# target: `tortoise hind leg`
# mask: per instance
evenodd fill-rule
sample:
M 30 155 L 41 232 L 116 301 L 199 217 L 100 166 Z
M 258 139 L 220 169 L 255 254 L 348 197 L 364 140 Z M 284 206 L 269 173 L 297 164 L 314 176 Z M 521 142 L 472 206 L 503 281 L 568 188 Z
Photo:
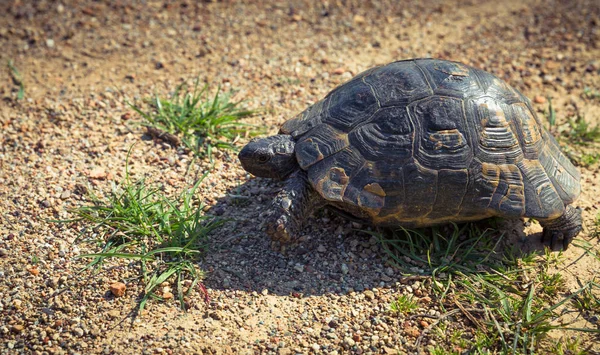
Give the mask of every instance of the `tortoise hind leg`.
M 323 202 L 319 195 L 313 190 L 307 180 L 306 172 L 300 170 L 293 174 L 288 178 L 284 187 L 277 195 L 274 199 L 271 209 L 271 214 L 267 217 L 266 226 L 266 231 L 273 241 L 285 244 L 292 242 L 298 238 L 298 235 L 305 221 L 315 209 L 321 207 Z
M 582 229 L 582 225 L 581 208 L 575 208 L 569 205 L 567 206 L 563 215 L 558 218 L 551 220 L 539 221 L 543 228 L 542 242 L 549 240 L 552 250 L 561 238 L 563 245 L 563 250 L 567 249 L 570 243 L 579 233 Z

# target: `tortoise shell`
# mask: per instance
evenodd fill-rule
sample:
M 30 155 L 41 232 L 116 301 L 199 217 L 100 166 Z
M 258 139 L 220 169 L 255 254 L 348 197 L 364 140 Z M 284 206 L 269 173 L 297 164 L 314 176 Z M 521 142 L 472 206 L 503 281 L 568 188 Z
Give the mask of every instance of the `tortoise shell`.
M 580 193 L 579 172 L 561 152 L 556 141 L 544 128 L 526 97 L 494 75 L 460 63 L 433 59 L 416 59 L 396 62 L 367 70 L 329 93 L 326 97 L 283 125 L 279 133 L 290 134 L 296 141 L 295 154 L 300 167 L 307 171 L 310 184 L 331 205 L 379 225 L 426 226 L 445 222 L 476 220 L 492 216 L 516 217 L 555 218 L 562 215 L 567 205 L 573 202 Z

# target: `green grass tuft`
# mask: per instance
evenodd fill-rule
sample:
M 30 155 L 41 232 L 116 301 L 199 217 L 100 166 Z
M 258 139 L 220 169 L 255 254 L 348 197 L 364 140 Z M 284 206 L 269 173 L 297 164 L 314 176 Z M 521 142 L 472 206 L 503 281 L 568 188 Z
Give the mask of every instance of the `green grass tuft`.
M 600 162 L 600 154 L 597 149 L 600 142 L 600 125 L 593 126 L 582 117 L 584 116 L 578 115 L 574 118 L 569 118 L 566 124 L 556 125 L 556 113 L 553 108 L 551 99 L 548 97 L 548 109 L 545 113 L 547 117 L 549 124 L 548 130 L 554 135 L 559 142 L 563 151 L 575 165 L 585 167 L 589 167 Z
M 186 147 L 200 156 L 212 156 L 213 148 L 228 149 L 234 149 L 234 142 L 239 136 L 254 135 L 258 133 L 256 127 L 240 122 L 240 119 L 253 115 L 254 111 L 241 108 L 241 102 L 230 102 L 230 94 L 222 93 L 219 87 L 213 97 L 210 95 L 207 84 L 200 88 L 198 78 L 190 92 L 185 84 L 179 85 L 171 96 L 166 99 L 157 96 L 146 101 L 150 104 L 150 111 L 144 111 L 141 107 L 131 104 L 129 105 L 144 118 L 144 124 L 165 133 L 177 136 Z
M 561 338 L 555 343 L 551 349 L 551 353 L 557 355 L 584 355 L 589 354 L 587 350 L 582 348 L 581 339 L 574 337 L 569 337 L 565 338 Z
M 593 229 L 590 236 L 600 238 L 600 211 L 596 216 L 593 222 Z
M 595 100 L 600 99 L 600 91 L 594 88 L 586 87 L 584 87 L 583 94 L 582 93 L 583 98 L 585 98 L 591 100 Z
M 547 111 L 549 126 L 548 130 L 552 132 L 556 124 L 556 113 L 552 105 L 552 99 L 549 97 L 547 98 L 548 102 L 548 113 Z
M 572 303 L 578 301 L 587 307 L 595 306 L 588 292 L 596 287 L 594 281 L 589 281 L 572 293 L 568 293 L 560 269 L 562 265 L 562 253 L 553 253 L 547 249 L 543 252 L 523 254 L 517 250 L 501 247 L 503 234 L 493 228 L 482 229 L 476 224 L 466 224 L 461 226 L 439 227 L 416 231 L 400 230 L 390 236 L 374 233 L 379 239 L 383 248 L 402 271 L 409 274 L 417 274 L 430 277 L 429 281 L 442 310 L 446 311 L 435 324 L 438 328 L 449 324 L 445 317 L 460 312 L 471 324 L 471 337 L 465 337 L 460 333 L 447 330 L 433 333 L 447 345 L 429 349 L 439 354 L 452 353 L 456 347 L 468 353 L 481 354 L 505 353 L 516 354 L 543 353 L 548 346 L 547 333 L 552 330 L 572 330 L 586 332 L 600 332 L 598 329 L 570 328 L 563 317 L 566 313 L 579 311 Z
M 21 75 L 13 63 L 11 59 L 7 63 L 9 73 L 15 85 L 19 86 L 17 97 L 18 100 L 22 100 L 24 97 L 25 93 L 25 89 L 22 77 Z
M 440 275 L 459 272 L 468 273 L 477 270 L 478 265 L 485 265 L 488 261 L 499 257 L 494 250 L 497 244 L 501 242 L 503 235 L 494 236 L 494 230 L 490 229 L 482 230 L 475 224 L 465 224 L 459 227 L 453 223 L 451 228 L 443 227 L 432 227 L 429 231 L 425 230 L 415 231 L 404 229 L 397 231 L 390 238 L 378 233 L 371 233 L 378 237 L 384 249 L 400 267 L 408 272 L 429 274 L 435 278 Z
M 204 289 L 200 282 L 203 276 L 203 272 L 196 267 L 195 262 L 207 250 L 209 233 L 220 226 L 223 221 L 206 216 L 202 213 L 203 204 L 195 199 L 194 195 L 204 177 L 200 178 L 194 186 L 182 192 L 176 198 L 170 198 L 164 195 L 159 187 L 148 186 L 143 179 L 132 182 L 126 166 L 126 177 L 119 187 L 114 186 L 109 198 L 101 198 L 88 191 L 91 204 L 70 211 L 77 216 L 76 221 L 85 221 L 92 225 L 82 231 L 79 241 L 95 244 L 101 251 L 83 255 L 79 257 L 92 259 L 86 268 L 99 266 L 107 259 L 112 258 L 130 260 L 139 263 L 142 280 L 145 286 L 145 292 L 139 304 L 140 312 L 150 298 L 161 299 L 156 293 L 158 286 L 174 278 L 176 286 L 176 293 L 182 308 L 185 308 L 184 297 L 192 291 L 196 285 Z M 187 279 L 193 280 L 184 293 L 183 281 Z
M 573 306 L 577 309 L 588 314 L 600 317 L 600 284 L 593 281 L 592 282 L 589 287 L 578 295 L 572 300 Z
M 390 304 L 390 310 L 394 312 L 402 314 L 406 314 L 416 310 L 418 306 L 416 301 L 413 299 L 412 295 L 401 295 L 395 301 Z
M 569 140 L 570 143 L 579 144 L 586 144 L 600 141 L 600 126 L 597 125 L 592 127 L 589 122 L 586 121 L 583 116 L 579 115 L 574 119 L 569 119 L 569 128 L 571 129 L 566 131 L 566 136 Z

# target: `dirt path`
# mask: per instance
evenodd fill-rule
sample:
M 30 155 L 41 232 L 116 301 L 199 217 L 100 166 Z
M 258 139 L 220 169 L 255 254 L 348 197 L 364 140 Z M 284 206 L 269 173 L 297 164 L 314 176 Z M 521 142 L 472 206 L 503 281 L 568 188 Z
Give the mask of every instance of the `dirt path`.
M 144 6 L 134 1 L 12 1 L 0 4 L 0 63 L 12 60 L 25 82 L 25 100 L 16 102 L 16 88 L 7 70 L 0 71 L 0 214 L 0 353 L 255 353 L 411 353 L 424 324 L 389 312 L 389 304 L 402 292 L 419 296 L 423 313 L 440 316 L 439 306 L 421 280 L 400 275 L 375 240 L 353 230 L 352 224 L 323 212 L 316 215 L 304 232 L 304 242 L 284 255 L 271 250 L 266 236 L 255 223 L 279 185 L 245 175 L 232 152 L 218 152 L 215 168 L 200 191 L 214 211 L 236 220 L 215 235 L 215 248 L 202 263 L 211 297 L 209 306 L 196 294 L 186 314 L 174 304 L 151 303 L 141 315 L 133 319 L 127 316 L 142 288 L 134 283 L 135 268 L 107 264 L 100 273 L 75 273 L 85 263 L 73 257 L 89 251 L 74 243 L 77 230 L 47 220 L 68 218 L 67 208 L 80 206 L 79 183 L 104 192 L 124 176 L 124 162 L 130 145 L 138 141 L 131 158 L 132 173 L 165 182 L 169 190 L 188 186 L 194 180 L 184 174 L 189 156 L 180 156 L 167 146 L 140 139 L 144 131 L 132 123 L 138 118 L 125 103 L 158 94 L 165 95 L 183 81 L 198 77 L 211 85 L 237 90 L 236 97 L 266 113 L 249 120 L 274 132 L 281 123 L 323 97 L 332 88 L 373 65 L 410 57 L 435 57 L 460 61 L 491 71 L 536 100 L 541 115 L 547 107 L 544 97 L 552 97 L 560 121 L 578 112 L 593 124 L 600 124 L 600 84 L 600 4 L 596 1 L 416 1 L 339 1 L 241 2 L 149 1 Z M 600 208 L 599 164 L 583 169 L 583 193 L 577 204 L 583 208 L 586 225 L 582 238 L 587 238 Z M 578 289 L 577 279 L 591 280 L 600 266 L 595 258 L 583 255 L 581 248 L 571 248 L 565 254 L 567 290 Z M 519 248 L 532 245 L 521 236 L 541 231 L 535 223 L 523 231 L 523 222 L 508 223 Z M 128 296 L 115 299 L 108 294 L 108 284 L 121 280 L 128 282 Z M 238 207 L 227 195 L 232 191 L 249 196 L 248 203 Z M 92 178 L 97 168 L 107 172 L 104 180 Z M 599 340 L 589 336 L 590 345 Z

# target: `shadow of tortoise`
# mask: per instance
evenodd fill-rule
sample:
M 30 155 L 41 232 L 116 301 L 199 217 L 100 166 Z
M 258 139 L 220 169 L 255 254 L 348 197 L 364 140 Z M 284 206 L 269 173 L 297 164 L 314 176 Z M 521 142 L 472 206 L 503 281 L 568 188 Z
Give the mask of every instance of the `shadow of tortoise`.
M 245 291 L 268 292 L 273 294 L 308 296 L 330 293 L 340 294 L 380 287 L 391 287 L 407 278 L 427 277 L 446 262 L 470 263 L 466 269 L 474 272 L 485 269 L 486 264 L 499 263 L 506 252 L 515 258 L 531 253 L 543 253 L 545 246 L 541 241 L 541 227 L 535 223 L 518 220 L 491 219 L 462 225 L 451 224 L 412 232 L 383 230 L 349 221 L 325 209 L 316 212 L 307 222 L 298 243 L 288 246 L 283 253 L 272 248 L 272 243 L 264 231 L 264 214 L 269 210 L 272 199 L 283 184 L 268 179 L 253 178 L 233 189 L 208 210 L 207 214 L 228 220 L 224 226 L 214 233 L 210 251 L 200 266 L 207 271 L 205 285 L 214 289 L 236 289 Z M 442 260 L 437 262 L 431 262 L 432 255 Z M 469 254 L 470 260 L 465 259 L 465 253 Z M 448 259 L 452 255 L 456 260 Z

